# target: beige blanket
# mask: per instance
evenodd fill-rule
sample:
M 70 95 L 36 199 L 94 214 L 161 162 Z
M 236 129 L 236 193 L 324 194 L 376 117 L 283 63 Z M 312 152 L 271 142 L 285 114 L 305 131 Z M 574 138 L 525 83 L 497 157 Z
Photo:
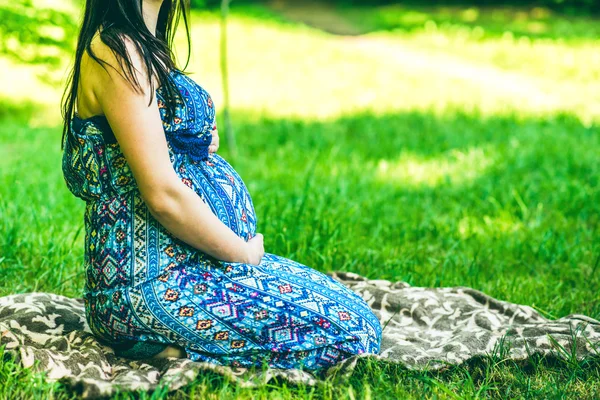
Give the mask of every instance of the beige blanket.
M 365 354 L 347 359 L 329 369 L 326 375 L 346 376 L 352 371 L 359 357 L 372 357 L 388 362 L 400 363 L 411 369 L 439 369 L 475 358 L 492 355 L 521 360 L 536 355 L 548 357 L 598 357 L 600 353 L 600 322 L 582 315 L 570 315 L 551 322 L 530 307 L 499 301 L 476 290 L 464 287 L 442 288 L 426 288 L 410 287 L 407 283 L 368 279 L 353 273 L 335 272 L 329 274 L 345 284 L 364 298 L 372 308 L 384 327 L 380 355 Z M 175 390 L 190 382 L 207 369 L 228 376 L 241 385 L 252 386 L 267 382 L 275 376 L 287 381 L 314 385 L 318 378 L 305 371 L 270 369 L 262 372 L 195 362 L 185 359 L 154 359 L 134 361 L 116 357 L 111 348 L 99 344 L 91 333 L 85 319 L 83 300 L 49 293 L 26 293 L 0 297 L 0 346 L 5 346 L 5 355 L 24 366 L 46 372 L 49 380 L 59 380 L 70 386 L 84 398 L 112 395 L 116 391 L 153 390 L 162 385 L 169 385 L 169 390 Z

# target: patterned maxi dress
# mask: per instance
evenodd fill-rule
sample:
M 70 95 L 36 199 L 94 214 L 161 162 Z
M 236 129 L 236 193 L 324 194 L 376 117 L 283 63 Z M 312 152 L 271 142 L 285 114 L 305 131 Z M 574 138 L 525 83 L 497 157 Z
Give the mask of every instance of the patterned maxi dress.
M 83 119 L 75 115 L 71 127 L 72 139 L 65 140 L 62 166 L 65 180 L 70 192 L 85 201 L 85 279 L 84 296 L 87 321 L 95 336 L 124 356 L 142 358 L 156 353 L 170 343 L 184 347 L 188 359 L 225 365 L 247 367 L 267 365 L 279 368 L 301 368 L 316 372 L 354 354 L 379 352 L 382 329 L 379 321 L 362 298 L 331 277 L 290 259 L 267 253 L 258 266 L 220 261 L 188 245 L 174 236 L 151 215 L 141 197 L 133 176 L 105 117 L 99 116 Z M 157 89 L 156 94 L 173 167 L 182 181 L 194 190 L 219 218 L 244 240 L 250 239 L 256 232 L 255 210 L 245 184 L 233 168 L 220 155 L 207 153 L 216 116 L 212 99 L 204 89 L 181 71 L 175 70 L 169 75 L 181 94 L 174 116 L 167 112 L 163 87 Z

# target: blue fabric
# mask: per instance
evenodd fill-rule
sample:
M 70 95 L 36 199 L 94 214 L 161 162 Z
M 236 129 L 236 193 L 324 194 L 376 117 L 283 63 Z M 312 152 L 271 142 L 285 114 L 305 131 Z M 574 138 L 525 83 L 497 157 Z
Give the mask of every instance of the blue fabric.
M 259 266 L 219 261 L 176 238 L 151 215 L 141 197 L 133 176 L 106 119 L 101 116 L 84 119 L 75 116 L 71 128 L 72 139 L 64 142 L 63 171 L 66 184 L 73 194 L 86 201 L 85 216 L 85 259 L 86 281 L 83 295 L 88 323 L 94 334 L 105 343 L 115 345 L 132 341 L 181 345 L 190 360 L 245 367 L 267 365 L 279 368 L 302 368 L 316 372 L 354 354 L 379 353 L 382 329 L 380 323 L 366 302 L 358 295 L 326 274 L 284 257 L 267 253 Z M 255 235 L 257 221 L 250 194 L 238 173 L 220 155 L 207 153 L 215 120 L 214 104 L 208 92 L 180 71 L 172 71 L 171 76 L 181 95 L 173 116 L 168 113 L 162 86 L 156 92 L 171 161 L 177 176 L 206 202 L 214 213 L 241 238 L 248 240 Z

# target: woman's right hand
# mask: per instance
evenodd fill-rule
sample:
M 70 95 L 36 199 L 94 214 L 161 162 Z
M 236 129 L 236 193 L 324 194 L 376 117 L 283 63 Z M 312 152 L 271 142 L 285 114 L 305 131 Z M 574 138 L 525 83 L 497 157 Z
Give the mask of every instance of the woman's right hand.
M 259 265 L 264 254 L 264 250 L 263 235 L 258 233 L 253 237 L 246 243 L 247 247 L 247 258 L 246 263 L 253 265 Z

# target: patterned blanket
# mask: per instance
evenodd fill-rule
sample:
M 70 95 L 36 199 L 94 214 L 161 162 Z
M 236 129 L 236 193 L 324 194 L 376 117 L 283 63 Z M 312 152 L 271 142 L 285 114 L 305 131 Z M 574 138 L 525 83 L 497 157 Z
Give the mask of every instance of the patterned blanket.
M 341 281 L 364 298 L 380 320 L 384 329 L 380 355 L 361 354 L 345 360 L 326 371 L 326 375 L 349 376 L 359 357 L 368 357 L 402 364 L 410 369 L 439 370 L 477 357 L 496 355 L 517 360 L 523 360 L 534 355 L 557 357 L 597 357 L 600 353 L 600 322 L 582 315 L 570 315 L 551 322 L 531 308 L 494 299 L 477 290 L 464 287 L 440 288 L 424 288 L 412 287 L 405 283 L 382 280 L 370 280 L 357 274 L 345 272 L 330 272 L 331 276 Z M 0 297 L 0 348 L 5 346 L 4 354 L 23 366 L 46 373 L 46 380 L 60 381 L 71 387 L 85 399 L 111 395 L 117 391 L 152 390 L 163 385 L 169 385 L 169 390 L 175 390 L 189 383 L 206 369 L 227 376 L 242 386 L 255 386 L 278 377 L 293 383 L 315 384 L 319 378 L 305 371 L 268 369 L 260 371 L 226 367 L 174 358 L 133 361 L 115 356 L 111 348 L 101 345 L 91 333 L 85 319 L 83 300 L 49 293 L 36 292 Z

